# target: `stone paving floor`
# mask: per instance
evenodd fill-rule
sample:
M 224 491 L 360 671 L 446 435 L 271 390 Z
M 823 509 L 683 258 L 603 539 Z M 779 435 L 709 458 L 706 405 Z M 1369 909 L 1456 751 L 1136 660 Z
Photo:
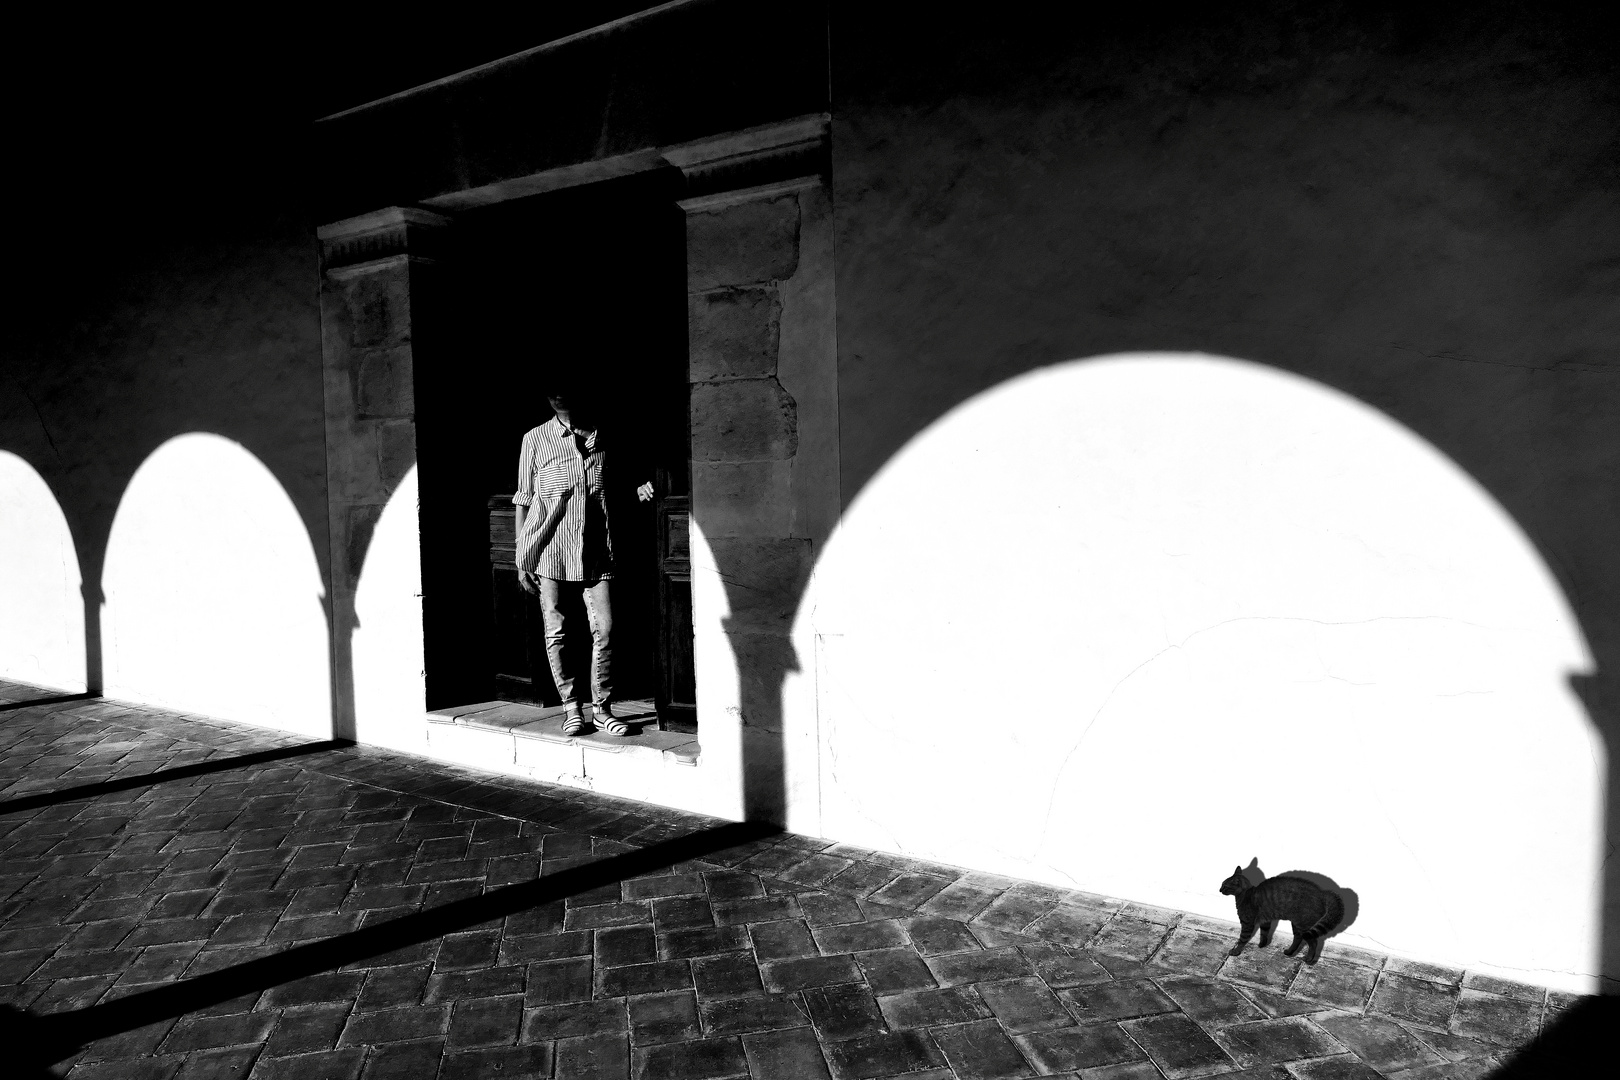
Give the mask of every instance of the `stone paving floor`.
M 18 706 L 47 692 L 0 683 L 0 751 L 0 1000 L 12 1067 L 32 1052 L 52 1077 L 472 1078 L 477 1077 L 971 1080 L 1052 1075 L 1100 1080 L 1171 1080 L 1200 1076 L 1323 1080 L 1481 1078 L 1579 998 L 1329 944 L 1314 968 L 1281 955 L 1285 939 L 1230 959 L 1234 925 L 784 834 L 739 836 L 740 827 L 564 788 L 511 780 L 375 749 L 320 743 L 159 710 L 84 699 Z

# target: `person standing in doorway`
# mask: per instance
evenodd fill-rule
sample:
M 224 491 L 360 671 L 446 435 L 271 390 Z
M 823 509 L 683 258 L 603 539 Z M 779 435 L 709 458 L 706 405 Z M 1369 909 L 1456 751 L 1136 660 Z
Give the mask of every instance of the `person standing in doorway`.
M 578 379 L 564 376 L 552 379 L 547 397 L 555 417 L 530 431 L 522 439 L 517 490 L 513 496 L 516 536 L 516 563 L 522 588 L 540 599 L 549 667 L 566 710 L 562 731 L 569 736 L 586 734 L 590 729 L 582 708 L 580 679 L 566 647 L 577 607 L 583 604 L 592 640 L 590 691 L 595 729 L 620 738 L 632 733 L 627 723 L 612 715 L 612 623 L 613 531 L 607 493 L 613 480 L 608 449 L 594 406 Z M 649 481 L 635 489 L 639 501 L 652 500 L 654 488 Z

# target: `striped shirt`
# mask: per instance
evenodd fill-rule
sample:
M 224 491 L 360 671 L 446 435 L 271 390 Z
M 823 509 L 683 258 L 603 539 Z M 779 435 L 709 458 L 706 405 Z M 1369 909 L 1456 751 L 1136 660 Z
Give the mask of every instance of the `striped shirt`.
M 521 446 L 517 492 L 513 496 L 514 504 L 530 507 L 516 542 L 516 567 L 546 578 L 570 581 L 591 581 L 611 576 L 612 548 L 605 491 L 606 457 L 600 432 L 573 431 L 555 417 L 525 434 Z

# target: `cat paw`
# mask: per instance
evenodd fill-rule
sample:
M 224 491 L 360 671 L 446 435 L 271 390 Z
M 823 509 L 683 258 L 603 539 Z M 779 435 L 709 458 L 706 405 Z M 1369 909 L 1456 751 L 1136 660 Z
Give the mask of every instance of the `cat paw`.
M 1227 955 L 1234 957 L 1240 955 L 1242 951 L 1242 946 L 1232 948 Z

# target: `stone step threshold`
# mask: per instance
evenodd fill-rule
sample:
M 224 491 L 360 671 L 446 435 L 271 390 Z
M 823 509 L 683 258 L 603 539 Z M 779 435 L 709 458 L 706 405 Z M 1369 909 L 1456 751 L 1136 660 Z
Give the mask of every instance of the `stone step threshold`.
M 547 707 L 527 703 L 496 700 L 431 711 L 427 717 L 430 724 L 455 726 L 469 734 L 477 733 L 495 740 L 512 739 L 515 760 L 525 758 L 516 740 L 532 740 L 577 748 L 587 753 L 596 752 L 661 758 L 663 763 L 693 766 L 699 762 L 700 748 L 696 734 L 658 730 L 655 706 L 651 700 L 631 700 L 614 703 L 614 715 L 632 728 L 633 735 L 618 738 L 593 729 L 588 735 L 568 736 L 561 731 L 566 709 L 562 706 Z

